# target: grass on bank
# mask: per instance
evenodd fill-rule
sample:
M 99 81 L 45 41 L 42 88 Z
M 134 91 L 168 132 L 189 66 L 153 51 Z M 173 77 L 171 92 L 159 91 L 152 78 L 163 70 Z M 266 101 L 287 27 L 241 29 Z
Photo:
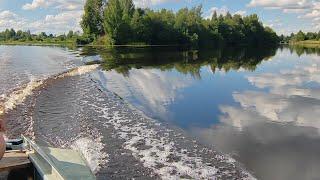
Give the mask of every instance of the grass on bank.
M 151 45 L 141 42 L 132 42 L 127 44 L 121 45 L 107 45 L 110 44 L 110 43 L 108 39 L 104 37 L 100 37 L 100 38 L 90 43 L 86 44 L 81 44 L 77 43 L 77 39 L 59 40 L 54 39 L 50 40 L 50 39 L 42 41 L 37 40 L 25 41 L 16 40 L 0 41 L 0 45 L 15 45 L 42 46 L 67 46 L 74 47 L 79 46 L 79 47 L 83 46 L 102 47 L 140 47 L 165 46 L 165 47 L 170 46 L 184 46 L 182 45 L 169 44 L 167 45 Z
M 0 41 L 0 45 L 19 45 L 36 46 L 76 46 L 76 45 L 75 41 L 15 41 L 9 40 L 11 41 Z
M 311 48 L 320 48 L 320 40 L 306 40 L 304 41 L 290 42 L 291 45 L 295 45 Z

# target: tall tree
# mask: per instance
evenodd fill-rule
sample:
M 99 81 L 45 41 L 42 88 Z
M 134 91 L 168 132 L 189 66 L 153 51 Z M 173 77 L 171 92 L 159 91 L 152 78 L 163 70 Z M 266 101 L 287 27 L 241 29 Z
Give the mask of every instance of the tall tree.
M 295 40 L 298 41 L 302 41 L 306 39 L 306 38 L 305 34 L 301 31 L 299 31 L 294 37 Z
M 104 12 L 104 28 L 107 35 L 112 39 L 114 44 L 122 44 L 126 43 L 130 40 L 131 36 L 131 27 L 130 25 L 133 14 L 135 9 L 132 0 L 109 0 L 106 5 Z
M 84 7 L 84 14 L 80 23 L 85 35 L 93 35 L 97 37 L 98 36 L 102 34 L 103 34 L 103 23 L 102 12 L 103 0 L 87 0 Z
M 120 28 L 122 25 L 122 11 L 121 6 L 119 0 L 109 0 L 107 3 L 107 4 L 104 11 L 104 28 L 105 32 L 114 42 L 112 43 L 117 44 L 119 43 L 117 39 L 119 36 L 119 32 Z
M 212 16 L 211 19 L 212 21 L 216 21 L 218 18 L 217 12 L 215 11 L 214 11 Z
M 67 35 L 67 39 L 68 37 L 69 39 L 73 37 L 74 36 L 74 32 L 71 30 L 70 30 Z
M 132 17 L 135 10 L 135 8 L 132 0 L 120 0 L 120 4 L 122 9 L 122 17 L 123 15 L 122 19 L 126 21 L 130 21 L 130 20 Z

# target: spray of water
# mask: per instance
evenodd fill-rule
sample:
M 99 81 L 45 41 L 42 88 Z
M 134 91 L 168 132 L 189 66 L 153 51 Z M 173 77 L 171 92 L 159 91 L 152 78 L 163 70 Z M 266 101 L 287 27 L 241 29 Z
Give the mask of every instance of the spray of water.
M 106 164 L 107 162 L 108 156 L 107 154 L 102 152 L 102 150 L 104 147 L 102 143 L 101 142 L 101 137 L 94 140 L 89 138 L 81 138 L 73 142 L 72 146 L 70 147 L 75 150 L 76 150 L 82 154 L 87 161 L 88 165 L 92 171 L 93 172 L 95 173 L 100 169 L 101 165 Z

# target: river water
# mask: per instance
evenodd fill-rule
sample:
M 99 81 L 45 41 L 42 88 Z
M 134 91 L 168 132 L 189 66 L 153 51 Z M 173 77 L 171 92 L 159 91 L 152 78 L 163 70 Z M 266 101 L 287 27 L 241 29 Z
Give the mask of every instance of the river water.
M 232 177 L 246 179 L 316 179 L 320 177 L 320 159 L 317 155 L 320 149 L 319 123 L 317 118 L 320 114 L 320 65 L 319 50 L 313 49 L 286 47 L 264 49 L 240 48 L 201 50 L 187 50 L 175 48 L 119 48 L 111 49 L 86 47 L 73 49 L 56 47 L 12 46 L 0 46 L 0 118 L 6 122 L 7 135 L 9 139 L 24 134 L 32 138 L 40 144 L 63 148 L 71 148 L 81 151 L 98 179 L 177 179 L 181 178 L 202 179 L 228 179 Z M 90 63 L 100 61 L 100 65 Z

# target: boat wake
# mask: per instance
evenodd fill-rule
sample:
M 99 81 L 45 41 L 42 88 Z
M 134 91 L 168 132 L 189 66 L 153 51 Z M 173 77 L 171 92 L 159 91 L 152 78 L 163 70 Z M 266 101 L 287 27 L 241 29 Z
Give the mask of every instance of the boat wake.
M 25 85 L 21 88 L 13 91 L 8 95 L 2 95 L 1 100 L 2 98 L 2 102 L 0 106 L 0 115 L 4 113 L 14 109 L 17 105 L 22 104 L 26 98 L 28 96 L 32 95 L 33 91 L 34 90 L 39 87 L 43 84 L 43 80 L 36 80 L 32 78 L 29 83 Z
M 11 110 L 12 110 L 18 105 L 22 104 L 28 96 L 32 95 L 34 90 L 41 87 L 42 85 L 46 84 L 46 81 L 59 79 L 67 77 L 83 75 L 96 69 L 100 66 L 98 65 L 85 65 L 70 70 L 66 72 L 64 72 L 58 75 L 44 79 L 35 79 L 32 75 L 29 82 L 21 87 L 16 89 L 16 90 L 11 91 L 8 95 L 4 95 L 6 94 L 0 96 L 0 116 L 4 115 L 6 113 Z
M 44 90 L 40 89 L 41 93 L 37 96 L 31 119 L 35 136 L 53 145 L 77 150 L 83 155 L 92 171 L 102 178 L 106 176 L 123 178 L 132 177 L 151 177 L 165 179 L 226 179 L 230 177 L 239 177 L 239 179 L 254 179 L 251 175 L 240 168 L 234 160 L 198 143 L 191 138 L 185 136 L 181 130 L 169 127 L 145 116 L 142 112 L 133 108 L 110 91 L 104 91 L 100 89 L 99 79 L 93 79 L 91 75 L 75 77 L 89 73 L 97 69 L 100 65 L 81 66 L 47 79 L 30 81 L 24 88 L 14 91 L 3 98 L 3 113 L 9 112 L 25 101 L 27 97 L 33 94 L 35 90 L 45 86 Z
M 100 65 L 98 64 L 95 64 L 91 65 L 86 65 L 75 68 L 56 77 L 59 78 L 63 78 L 69 76 L 69 77 L 82 75 L 93 71 L 97 69 Z

